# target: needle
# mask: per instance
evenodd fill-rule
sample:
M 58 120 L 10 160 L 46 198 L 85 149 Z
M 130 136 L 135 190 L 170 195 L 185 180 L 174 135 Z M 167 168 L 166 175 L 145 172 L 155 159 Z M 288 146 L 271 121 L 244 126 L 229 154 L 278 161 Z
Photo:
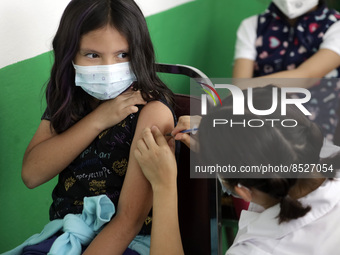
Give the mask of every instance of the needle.
M 198 130 L 198 128 L 191 128 L 193 129 L 188 129 L 178 132 L 181 133 L 189 133 L 196 134 L 196 133 Z M 171 133 L 167 133 L 167 134 L 164 135 L 166 136 L 172 136 L 172 134 Z

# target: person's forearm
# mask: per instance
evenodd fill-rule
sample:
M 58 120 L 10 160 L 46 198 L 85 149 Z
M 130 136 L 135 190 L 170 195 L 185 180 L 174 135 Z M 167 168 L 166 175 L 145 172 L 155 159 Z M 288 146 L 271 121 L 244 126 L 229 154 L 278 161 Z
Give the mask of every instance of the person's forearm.
M 151 247 L 150 254 L 153 255 L 162 254 L 173 255 L 171 254 L 177 255 L 184 254 L 181 239 L 178 218 L 178 211 L 177 188 L 175 184 L 174 184 L 171 189 L 164 189 L 160 188 L 158 189 L 154 189 L 153 206 L 153 219 L 151 237 Z
M 300 74 L 298 69 L 294 69 L 296 70 L 283 71 L 268 75 L 254 78 L 245 78 L 233 79 L 233 84 L 237 86 L 243 90 L 250 88 L 263 87 L 269 85 L 273 85 L 279 87 L 288 87 L 305 88 L 309 88 L 319 83 L 320 78 L 307 78 Z
M 291 87 L 308 88 L 312 87 L 318 83 L 321 77 L 319 78 L 313 77 L 313 75 L 309 74 L 302 69 L 298 68 L 296 69 L 283 71 L 260 77 L 256 78 L 259 79 L 263 79 L 267 84 L 264 85 L 268 85 L 268 82 L 279 87 Z
M 139 222 L 135 222 L 130 219 L 125 215 L 121 215 L 117 214 L 111 221 L 96 237 L 85 251 L 83 254 L 86 255 L 98 255 L 96 254 L 105 255 L 120 255 L 124 253 L 128 246 L 140 230 L 143 224 L 143 221 Z
M 54 136 L 30 148 L 25 152 L 22 169 L 22 177 L 25 184 L 30 188 L 34 188 L 48 181 L 57 175 L 71 163 L 95 138 L 99 134 L 101 130 L 96 126 L 95 122 L 90 114 L 70 128 L 62 133 Z
M 254 67 L 254 61 L 250 59 L 246 59 L 242 58 L 240 59 L 235 59 L 234 65 L 233 68 L 233 72 L 232 77 L 235 78 L 251 78 L 253 77 Z

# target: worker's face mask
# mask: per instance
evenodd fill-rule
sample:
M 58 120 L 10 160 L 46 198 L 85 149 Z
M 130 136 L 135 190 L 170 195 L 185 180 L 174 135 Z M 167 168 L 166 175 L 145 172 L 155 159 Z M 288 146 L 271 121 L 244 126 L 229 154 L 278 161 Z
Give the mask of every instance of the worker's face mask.
M 289 19 L 293 19 L 298 17 L 306 13 L 310 10 L 318 5 L 319 0 L 272 0 L 272 1 Z
M 230 196 L 231 195 L 235 197 L 236 198 L 241 198 L 235 191 L 231 190 L 228 186 L 229 186 L 226 181 L 224 181 L 218 174 L 218 179 L 221 185 L 223 193 L 227 193 Z
M 111 65 L 85 66 L 80 66 L 73 64 L 76 72 L 75 77 L 75 82 L 76 86 L 79 86 L 90 95 L 100 100 L 105 100 L 112 99 L 116 97 L 129 88 L 132 83 L 136 81 L 136 77 L 130 67 L 129 62 L 120 63 Z

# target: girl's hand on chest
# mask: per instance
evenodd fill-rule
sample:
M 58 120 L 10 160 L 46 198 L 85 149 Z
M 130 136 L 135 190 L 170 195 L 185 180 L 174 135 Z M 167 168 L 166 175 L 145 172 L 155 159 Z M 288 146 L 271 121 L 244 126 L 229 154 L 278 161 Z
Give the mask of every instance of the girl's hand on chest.
M 131 89 L 128 90 L 117 97 L 113 99 L 105 101 L 98 106 L 91 114 L 96 115 L 95 120 L 97 124 L 98 129 L 102 131 L 115 125 L 119 123 L 129 115 L 138 111 L 138 107 L 135 105 L 143 105 L 147 103 L 142 97 L 140 91 L 134 91 Z

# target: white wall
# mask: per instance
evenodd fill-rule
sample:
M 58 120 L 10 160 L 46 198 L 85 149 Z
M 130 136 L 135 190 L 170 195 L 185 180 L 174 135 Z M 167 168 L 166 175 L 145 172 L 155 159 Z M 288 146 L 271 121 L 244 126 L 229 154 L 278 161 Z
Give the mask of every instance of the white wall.
M 0 62 L 0 68 L 13 63 L 36 56 L 47 51 L 51 50 L 51 41 L 56 31 L 62 13 L 66 6 L 70 0 L 6 0 L 0 2 L 0 51 L 1 55 Z
M 71 0 L 1 0 L 0 5 L 0 68 L 30 58 L 51 50 L 51 42 L 57 29 L 61 15 L 66 6 Z M 192 0 L 136 0 L 146 17 L 169 9 L 184 3 L 194 1 Z

